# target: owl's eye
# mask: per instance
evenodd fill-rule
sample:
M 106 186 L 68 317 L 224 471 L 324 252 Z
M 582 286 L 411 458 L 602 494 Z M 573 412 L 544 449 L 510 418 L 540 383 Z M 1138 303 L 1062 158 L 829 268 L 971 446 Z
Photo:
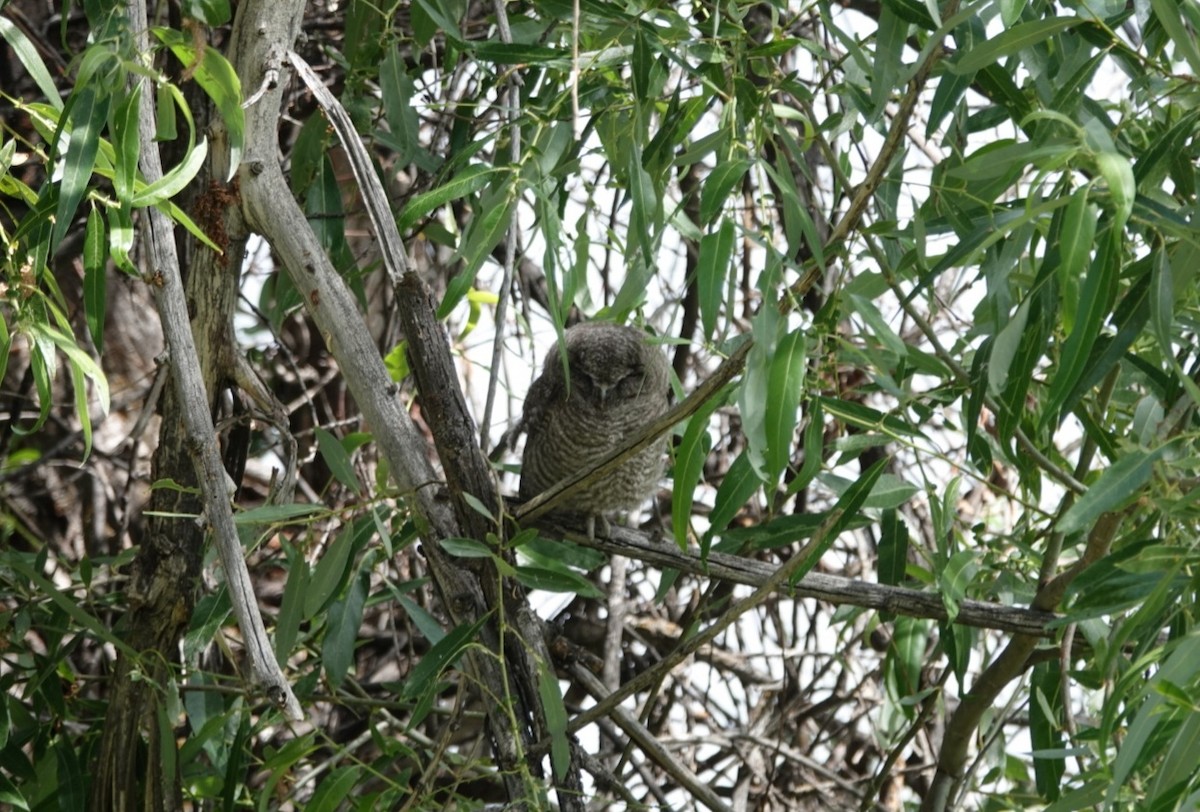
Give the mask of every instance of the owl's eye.
M 640 395 L 644 386 L 645 380 L 645 375 L 643 367 L 639 366 L 635 367 L 627 374 L 617 382 L 615 389 L 618 396 L 622 398 L 633 398 Z

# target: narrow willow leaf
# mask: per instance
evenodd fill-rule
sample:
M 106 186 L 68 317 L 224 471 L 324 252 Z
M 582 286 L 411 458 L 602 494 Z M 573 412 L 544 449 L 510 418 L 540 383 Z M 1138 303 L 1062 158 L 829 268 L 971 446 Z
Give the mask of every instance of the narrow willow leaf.
M 1102 152 L 1095 156 L 1098 170 L 1106 182 L 1115 211 L 1115 219 L 1114 228 L 1118 230 L 1123 229 L 1132 211 L 1136 193 L 1136 182 L 1131 163 L 1124 156 L 1114 152 Z
M 885 457 L 878 460 L 853 483 L 839 498 L 830 511 L 838 517 L 817 546 L 809 554 L 803 565 L 797 568 L 791 579 L 791 583 L 795 584 L 817 564 L 826 551 L 830 549 L 842 532 L 856 520 L 860 511 L 890 460 Z
M 705 179 L 701 195 L 699 214 L 700 226 L 706 226 L 712 223 L 723 209 L 733 188 L 739 185 L 752 163 L 744 158 L 736 160 L 718 161 L 716 166 Z
M 201 140 L 197 145 L 186 153 L 182 161 L 157 180 L 139 191 L 129 203 L 136 208 L 158 205 L 175 196 L 194 179 L 202 167 L 207 156 L 207 140 Z
M 571 54 L 567 49 L 520 43 L 505 43 L 497 41 L 482 41 L 477 43 L 470 43 L 471 50 L 479 60 L 502 65 L 532 65 L 539 64 L 564 69 L 569 68 L 571 64 Z
M 765 460 L 768 486 L 774 487 L 790 461 L 795 444 L 794 437 L 807 363 L 806 351 L 807 343 L 806 336 L 801 328 L 789 333 L 780 339 L 771 360 L 767 389 L 767 400 L 765 410 L 765 425 L 766 439 Z
M 994 395 L 1000 394 L 1007 385 L 1010 368 L 1017 353 L 1024 335 L 1033 299 L 1031 294 L 1021 302 L 1012 318 L 998 333 L 993 344 L 988 367 L 988 389 Z
M 443 670 L 456 662 L 469 645 L 474 641 L 483 625 L 489 619 L 489 615 L 485 615 L 474 623 L 459 626 L 447 634 L 425 654 L 409 674 L 402 691 L 401 698 L 406 700 L 414 698 L 433 689 L 437 678 Z
M 713 398 L 690 418 L 675 455 L 672 495 L 672 526 L 676 543 L 681 550 L 687 550 L 694 495 L 703 474 L 704 464 L 712 445 L 712 440 L 708 430 L 708 423 L 712 413 L 724 400 Z
M 1010 29 L 1019 22 L 1022 12 L 1026 5 L 1026 0 L 1000 0 L 999 5 L 1002 23 L 1006 29 Z
M 137 177 L 138 163 L 140 152 L 140 139 L 138 131 L 138 117 L 143 84 L 138 82 L 121 100 L 114 113 L 112 124 L 112 145 L 114 149 L 113 188 L 117 200 L 124 206 L 131 206 Z
M 308 587 L 310 570 L 302 554 L 297 553 L 290 556 L 287 579 L 275 625 L 274 644 L 277 663 L 282 667 L 290 657 L 296 641 L 303 616 L 304 596 Z
M 240 164 L 245 138 L 245 125 L 242 92 L 238 75 L 226 58 L 212 46 L 205 46 L 201 54 L 196 53 L 191 40 L 181 32 L 173 29 L 157 27 L 150 29 L 174 54 L 183 64 L 193 69 L 192 76 L 217 107 L 226 128 L 230 154 L 229 168 L 224 181 L 228 182 L 236 172 Z
M 1117 284 L 1120 271 L 1120 233 L 1110 230 L 1104 247 L 1098 252 L 1082 285 L 1073 328 L 1064 343 L 1058 369 L 1054 376 L 1042 417 L 1043 425 L 1057 424 L 1060 418 L 1058 410 L 1083 374 L 1102 327 L 1110 314 L 1117 294 Z M 1086 252 L 1088 247 L 1080 250 Z
M 85 86 L 77 89 L 75 101 L 70 110 L 71 131 L 65 152 L 59 157 L 62 167 L 62 177 L 51 240 L 51 250 L 58 245 L 70 227 L 79 204 L 86 192 L 96 160 L 102 132 L 106 123 L 111 97 L 94 86 Z
M 723 532 L 738 513 L 748 502 L 762 483 L 751 465 L 747 452 L 743 450 L 729 467 L 718 488 L 714 502 L 714 506 L 709 518 L 710 528 L 706 533 L 701 543 L 701 556 L 706 557 L 714 536 Z
M 97 209 L 93 207 L 88 216 L 83 250 L 85 319 L 92 341 L 97 351 L 102 354 L 106 307 L 107 279 L 106 273 L 108 256 L 105 225 L 103 217 Z
M 329 467 L 330 471 L 339 482 L 356 494 L 361 494 L 361 487 L 349 453 L 340 440 L 326 429 L 317 427 L 315 431 L 318 447 L 321 457 Z
M 1135 449 L 1129 451 L 1106 469 L 1087 491 L 1058 521 L 1055 529 L 1062 534 L 1071 534 L 1089 528 L 1102 514 L 1117 509 L 1138 495 L 1139 490 L 1150 478 L 1154 464 L 1165 452 L 1168 446 L 1163 446 L 1154 451 Z
M 392 46 L 379 67 L 379 82 L 390 136 L 389 143 L 396 151 L 396 161 L 398 166 L 405 166 L 413 162 L 422 150 L 419 139 L 419 119 L 411 101 L 415 93 L 415 84 L 407 72 L 405 62 L 398 46 Z
M 932 138 L 946 117 L 958 106 L 971 82 L 971 75 L 945 72 L 937 80 L 937 84 L 931 104 L 929 118 L 926 129 L 926 138 Z
M 570 764 L 570 743 L 568 737 L 568 717 L 558 679 L 552 667 L 544 660 L 538 659 L 538 689 L 546 724 L 551 740 L 551 764 L 555 777 L 560 780 L 565 776 Z
M 553 569 L 545 567 L 522 565 L 515 568 L 515 577 L 525 588 L 557 593 L 573 593 L 589 599 L 601 599 L 606 595 L 589 580 L 581 575 L 564 569 Z
M 7 41 L 13 52 L 34 81 L 44 98 L 58 110 L 63 110 L 63 103 L 56 85 L 40 56 L 36 47 L 14 23 L 6 17 L 0 15 L 0 37 Z
M 313 569 L 308 589 L 304 596 L 304 619 L 310 619 L 327 606 L 341 590 L 349 576 L 350 563 L 355 552 L 369 539 L 373 532 L 373 524 L 368 517 L 366 521 L 360 520 L 351 525 L 344 527 L 334 540 L 330 543 Z
M 398 226 L 401 232 L 411 228 L 422 218 L 441 206 L 486 188 L 492 181 L 495 174 L 503 170 L 481 164 L 473 164 L 468 166 L 444 184 L 434 189 L 416 196 L 409 200 L 398 219 Z
M 417 0 L 413 5 L 414 12 L 418 9 L 426 15 L 440 33 L 456 46 L 463 48 L 467 43 L 456 22 L 456 16 L 461 13 L 461 9 L 455 9 L 453 4 L 439 0 Z M 428 44 L 427 40 L 421 44 Z
M 726 276 L 729 270 L 735 239 L 734 222 L 724 217 L 717 231 L 708 233 L 701 238 L 698 253 L 696 280 L 702 329 L 702 340 L 706 342 L 712 340 L 724 295 Z
M 882 3 L 880 11 L 877 32 L 873 75 L 871 83 L 871 120 L 878 116 L 896 88 L 900 72 L 904 65 L 902 56 L 908 31 L 908 25 L 898 13 L 894 5 L 890 3 Z
M 1068 29 L 1085 22 L 1083 18 L 1069 17 L 1056 17 L 1018 24 L 989 40 L 965 52 L 960 59 L 950 65 L 951 71 L 961 74 L 968 74 L 982 69 L 1003 58 L 1039 43 Z
M 356 643 L 362 622 L 370 575 L 366 572 L 354 580 L 344 599 L 330 604 L 321 657 L 322 665 L 331 686 L 335 688 L 339 686 L 354 664 Z
M 754 319 L 752 328 L 755 342 L 747 358 L 746 365 L 738 395 L 738 407 L 747 441 L 747 456 L 757 476 L 764 482 L 770 482 L 766 472 L 766 448 L 767 444 L 766 415 L 771 359 L 778 340 L 778 332 L 782 321 L 776 308 L 768 306 L 761 309 Z
M 907 525 L 895 508 L 883 510 L 880 525 L 880 538 L 878 550 L 878 579 L 880 584 L 896 586 L 904 583 L 910 537 Z
M 1145 698 L 1123 737 L 1116 757 L 1111 764 L 1112 781 L 1104 806 L 1108 808 L 1116 808 L 1117 794 L 1138 764 L 1144 760 L 1147 748 L 1155 735 L 1162 735 L 1162 727 L 1172 724 L 1172 716 L 1163 712 L 1164 697 L 1154 690 L 1156 683 L 1163 680 L 1178 684 L 1189 684 L 1200 671 L 1200 637 L 1193 634 L 1182 637 L 1174 643 L 1170 654 L 1158 670 L 1145 684 L 1140 692 Z M 1166 747 L 1165 742 L 1158 747 Z
M 502 239 L 510 225 L 514 201 L 510 194 L 515 178 L 510 176 L 485 194 L 481 203 L 482 215 L 473 222 L 466 233 L 460 252 L 464 266 L 451 280 L 438 311 L 438 319 L 445 319 L 453 309 L 465 296 L 474 281 L 479 269 Z
M 628 189 L 631 206 L 628 237 L 627 258 L 631 267 L 637 264 L 632 254 L 639 250 L 645 267 L 654 267 L 655 263 L 654 257 L 658 227 L 661 223 L 661 202 L 652 178 L 642 166 L 638 150 L 629 150 L 627 166 Z
M 129 256 L 133 248 L 134 235 L 131 211 L 120 208 L 109 208 L 108 213 L 109 234 L 108 245 L 109 254 L 117 268 L 131 276 L 137 276 L 138 272 Z
M 790 497 L 807 487 L 820 472 L 823 462 L 824 409 L 821 401 L 815 400 L 810 403 L 808 419 L 803 442 L 804 460 L 799 470 L 787 489 L 787 495 Z
M 1188 25 L 1181 15 L 1181 3 L 1173 2 L 1169 0 L 1149 0 L 1154 14 L 1176 47 L 1176 56 L 1186 60 L 1193 74 L 1200 74 L 1200 50 L 1197 46 L 1194 32 L 1188 30 Z
M 1099 212 L 1088 200 L 1088 187 L 1084 186 L 1076 190 L 1063 213 L 1059 239 L 1059 251 L 1060 261 L 1058 273 L 1060 287 L 1065 291 L 1078 290 L 1078 282 L 1088 264 L 1094 244 Z M 1063 308 L 1063 325 L 1068 334 L 1074 329 L 1076 309 L 1075 297 L 1066 296 Z
M 926 620 L 901 616 L 894 621 L 892 639 L 884 664 L 884 683 L 889 695 L 910 719 L 915 714 L 916 709 L 912 704 L 901 701 L 916 694 L 920 686 L 920 673 L 925 663 L 930 623 Z
M 489 546 L 475 539 L 463 538 L 445 538 L 438 543 L 451 556 L 463 558 L 495 558 L 495 553 Z
M 1061 730 L 1061 720 L 1063 712 L 1062 693 L 1062 672 L 1059 660 L 1050 660 L 1037 664 L 1033 669 L 1031 683 L 1031 700 L 1029 704 L 1031 743 L 1033 747 L 1035 780 L 1039 794 L 1044 798 L 1051 801 L 1057 800 L 1061 793 L 1062 778 L 1065 772 L 1064 756 L 1038 755 L 1060 751 L 1064 743 Z
M 1176 382 L 1182 386 L 1196 404 L 1200 404 L 1200 389 L 1190 375 L 1185 372 L 1181 365 L 1174 348 L 1174 333 L 1175 311 L 1173 269 L 1167 252 L 1159 250 L 1154 257 L 1151 275 L 1150 296 L 1150 320 L 1162 353 L 1175 373 Z
M 958 616 L 960 605 L 980 568 L 974 550 L 961 550 L 952 555 L 938 574 L 938 584 L 944 606 L 947 612 L 947 621 L 952 624 Z

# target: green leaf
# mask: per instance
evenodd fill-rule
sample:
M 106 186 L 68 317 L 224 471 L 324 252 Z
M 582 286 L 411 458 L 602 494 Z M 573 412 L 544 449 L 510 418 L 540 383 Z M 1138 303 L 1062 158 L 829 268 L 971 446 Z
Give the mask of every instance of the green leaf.
M 1111 313 L 1116 296 L 1120 267 L 1120 234 L 1111 230 L 1101 249 L 1097 253 L 1081 289 L 1073 328 L 1063 345 L 1058 371 L 1054 376 L 1042 415 L 1042 425 L 1057 424 L 1059 419 L 1058 410 L 1083 375 L 1102 328 Z M 1090 248 L 1090 244 L 1082 252 L 1086 259 L 1086 253 Z
M 896 87 L 901 70 L 904 66 L 903 53 L 909 25 L 899 14 L 895 4 L 886 2 L 881 4 L 876 39 L 873 77 L 871 83 L 871 113 L 870 117 L 873 121 L 883 109 Z
M 79 346 L 70 335 L 46 323 L 30 324 L 29 331 L 37 346 L 37 353 L 43 362 L 34 371 L 43 408 L 48 408 L 50 399 L 49 383 L 53 376 L 55 348 L 66 356 L 74 390 L 76 417 L 80 421 L 84 444 L 84 459 L 88 457 L 91 449 L 92 429 L 89 409 L 87 380 L 91 381 L 99 408 L 103 413 L 107 413 L 110 405 L 110 399 L 107 379 L 93 358 Z M 45 418 L 39 415 L 38 428 Z
M 489 616 L 485 615 L 474 623 L 461 625 L 448 633 L 425 654 L 409 674 L 401 694 L 402 699 L 409 700 L 433 690 L 437 678 L 444 669 L 456 662 L 469 645 L 474 641 Z
M 713 537 L 721 533 L 748 502 L 763 482 L 753 470 L 747 451 L 743 450 L 728 468 L 717 491 L 712 512 L 709 517 L 710 528 L 705 534 L 701 542 L 701 556 L 706 557 L 712 542 Z
M 821 397 L 819 401 L 824 410 L 830 415 L 848 424 L 867 431 L 878 431 L 895 438 L 909 436 L 924 437 L 918 429 L 907 422 L 860 403 L 835 398 Z
M 420 122 L 412 101 L 416 93 L 415 84 L 407 72 L 405 60 L 398 44 L 390 49 L 379 68 L 379 81 L 388 127 L 388 142 L 396 151 L 396 166 L 406 166 L 415 162 L 424 164 L 429 162 L 429 157 L 421 145 L 419 132 Z M 400 229 L 410 228 L 411 223 L 405 224 L 404 220 L 408 215 L 408 207 L 401 217 Z M 414 204 L 422 195 L 409 202 L 409 208 Z
M 920 674 L 926 660 L 926 650 L 929 634 L 929 621 L 902 616 L 894 620 L 892 639 L 884 664 L 884 681 L 889 697 L 901 706 L 906 716 L 911 717 L 915 714 L 915 707 L 901 701 L 914 695 L 920 688 Z
M 184 0 L 182 10 L 184 15 L 203 22 L 207 27 L 220 27 L 231 20 L 231 12 L 229 0 Z
M 1034 665 L 1030 687 L 1031 699 L 1029 705 L 1031 742 L 1034 752 L 1034 768 L 1036 785 L 1040 796 L 1051 801 L 1057 800 L 1061 793 L 1062 779 L 1065 772 L 1065 762 L 1062 756 L 1047 755 L 1064 747 L 1060 719 L 1063 711 L 1062 698 L 1062 675 L 1060 662 L 1056 659 Z
M 362 778 L 364 767 L 358 763 L 334 768 L 320 783 L 312 797 L 305 806 L 307 812 L 334 812 L 342 807 L 346 800 L 356 795 L 355 790 Z
M 471 50 L 479 60 L 502 65 L 542 65 L 559 68 L 569 68 L 571 64 L 571 53 L 561 48 L 519 43 L 507 43 L 492 40 L 469 43 Z
M 767 400 L 765 408 L 765 430 L 766 434 L 765 467 L 768 485 L 774 487 L 790 461 L 795 445 L 794 436 L 807 364 L 806 350 L 807 346 L 806 335 L 801 328 L 787 334 L 780 339 L 771 360 L 767 389 Z
M 950 557 L 946 564 L 938 574 L 938 582 L 943 603 L 947 611 L 948 622 L 953 623 L 958 615 L 960 605 L 980 568 L 975 551 L 971 550 L 961 550 Z
M 604 597 L 604 593 L 585 577 L 565 569 L 552 569 L 545 567 L 522 565 L 515 568 L 516 579 L 527 588 L 557 593 L 573 593 L 589 599 L 600 599 Z
M 361 486 L 357 477 L 349 452 L 339 439 L 327 430 L 317 426 L 315 431 L 318 447 L 322 458 L 336 479 L 356 494 L 361 494 Z
M 1099 172 L 1107 184 L 1109 193 L 1115 209 L 1114 229 L 1118 231 L 1124 228 L 1132 212 L 1136 193 L 1136 182 L 1130 161 L 1122 155 L 1114 152 L 1101 152 L 1094 157 Z
M 66 150 L 58 159 L 62 167 L 62 177 L 51 240 L 51 250 L 57 247 L 71 225 L 77 208 L 87 189 L 98 154 L 102 131 L 106 124 L 111 98 L 106 92 L 98 96 L 98 88 L 91 86 L 77 87 L 69 115 L 71 130 Z
M 555 777 L 560 780 L 565 776 L 570 764 L 570 743 L 568 737 L 568 717 L 558 679 L 551 665 L 544 660 L 538 658 L 538 688 L 547 728 L 551 739 L 551 763 Z
M 1055 17 L 1018 24 L 995 37 L 964 52 L 960 58 L 949 66 L 951 71 L 958 74 L 968 74 L 982 69 L 1003 58 L 1039 43 L 1068 29 L 1087 21 L 1083 19 L 1072 17 Z
M 7 41 L 14 53 L 36 84 L 43 98 L 59 110 L 63 110 L 63 103 L 56 85 L 40 56 L 36 47 L 14 23 L 6 17 L 0 15 L 0 37 Z
M 138 180 L 138 163 L 141 145 L 138 127 L 139 110 L 142 91 L 142 85 L 139 81 L 130 92 L 124 94 L 114 113 L 112 124 L 112 145 L 115 153 L 113 169 L 113 189 L 118 202 L 124 207 L 131 206 Z
M 100 640 L 110 644 L 127 657 L 138 657 L 136 651 L 121 637 L 112 633 L 105 622 L 101 621 L 84 609 L 86 602 L 81 595 L 65 593 L 33 566 L 34 556 L 15 552 L 3 558 L 4 566 L 10 568 L 35 587 L 40 598 L 47 598 L 80 628 L 85 629 Z
M 295 645 L 303 615 L 304 602 L 308 587 L 310 571 L 307 563 L 302 555 L 296 554 L 290 556 L 287 579 L 281 600 L 280 609 L 276 619 L 274 643 L 277 663 L 282 667 L 286 664 Z
M 429 29 L 428 23 L 433 23 L 431 33 L 440 32 L 452 43 L 460 48 L 467 43 L 458 27 L 452 9 L 437 0 L 417 0 L 412 6 L 411 12 L 414 16 L 414 32 L 418 27 L 418 13 L 428 18 L 420 28 Z M 430 39 L 418 34 L 417 39 L 422 46 L 427 45 Z
M 1059 237 L 1059 258 L 1058 277 L 1060 288 L 1065 291 L 1078 290 L 1078 282 L 1088 264 L 1094 244 L 1099 211 L 1088 202 L 1088 187 L 1077 188 L 1063 214 Z M 1076 309 L 1074 302 L 1065 301 L 1063 308 L 1063 326 L 1069 332 L 1074 329 Z
M 227 182 L 232 179 L 239 166 L 245 138 L 245 127 L 240 80 L 229 61 L 218 51 L 210 46 L 205 46 L 203 53 L 198 60 L 192 41 L 181 32 L 169 28 L 153 27 L 150 31 L 163 42 L 185 66 L 193 67 L 193 78 L 215 104 L 225 124 L 229 144 L 230 158 L 228 171 L 223 181 Z
M 703 473 L 704 464 L 712 445 L 711 437 L 708 432 L 708 425 L 713 411 L 724 402 L 724 398 L 713 397 L 690 418 L 675 455 L 674 476 L 674 486 L 672 490 L 672 525 L 676 544 L 682 550 L 687 550 L 690 527 L 691 513 L 695 492 Z
M 744 159 L 719 161 L 704 181 L 699 211 L 699 225 L 706 226 L 712 223 L 724 208 L 731 190 L 740 183 L 751 165 L 751 161 Z
M 858 515 L 869 495 L 889 462 L 889 458 L 883 457 L 878 460 L 853 483 L 839 498 L 830 512 L 837 517 L 819 544 L 810 551 L 803 565 L 798 567 L 792 575 L 790 583 L 794 585 L 818 563 L 823 555 L 829 550 L 843 531 L 858 519 Z
M 1189 684 L 1200 671 L 1200 636 L 1189 634 L 1171 644 L 1170 653 L 1153 676 L 1144 682 L 1139 692 L 1144 698 L 1120 743 L 1118 753 L 1112 764 L 1112 781 L 1104 804 L 1104 808 L 1116 808 L 1116 794 L 1129 778 L 1135 766 L 1145 758 L 1146 750 L 1170 718 L 1160 710 L 1167 700 L 1154 689 L 1157 683 L 1163 680 L 1178 684 Z M 1157 742 L 1156 749 L 1161 753 L 1174 742 L 1173 738 Z M 1183 732 L 1186 738 L 1193 738 L 1195 733 L 1177 728 L 1176 732 Z M 1157 791 L 1163 789 L 1156 780 L 1152 785 Z M 1191 770 L 1195 768 L 1193 749 Z M 1172 765 L 1173 773 L 1177 763 Z
M 181 192 L 196 176 L 202 167 L 207 156 L 207 142 L 203 140 L 186 153 L 182 161 L 156 181 L 146 186 L 134 195 L 129 204 L 135 208 L 159 205 Z
M 894 507 L 883 511 L 880 524 L 880 539 L 878 551 L 878 579 L 880 584 L 889 585 L 899 585 L 904 582 L 910 537 L 907 525 Z
M 1001 16 L 1001 21 L 1006 29 L 1010 29 L 1020 20 L 1022 12 L 1026 5 L 1026 0 L 1000 0 L 999 5 Z
M 1156 450 L 1132 449 L 1106 469 L 1087 491 L 1058 521 L 1055 528 L 1058 532 L 1068 535 L 1089 528 L 1102 514 L 1117 509 L 1137 496 L 1140 489 L 1150 478 L 1154 463 L 1163 456 L 1169 446 L 1162 446 Z
M 94 206 L 88 215 L 83 252 L 84 280 L 84 302 L 86 322 L 93 343 L 97 352 L 102 354 L 106 308 L 107 278 L 107 245 L 104 221 L 99 211 Z
M 483 197 L 480 204 L 482 214 L 473 221 L 466 231 L 460 251 L 463 267 L 451 280 L 438 311 L 438 319 L 445 319 L 470 288 L 479 269 L 504 236 L 510 224 L 514 201 L 515 176 L 510 175 L 505 179 L 497 183 Z
M 311 619 L 339 593 L 349 576 L 349 565 L 353 556 L 373 535 L 374 525 L 368 516 L 345 527 L 329 545 L 314 567 L 308 590 L 304 597 L 304 619 Z
M 884 473 L 879 476 L 871 492 L 864 502 L 863 507 L 873 509 L 894 509 L 904 504 L 921 490 L 896 475 Z M 855 482 L 831 473 L 825 473 L 819 477 L 824 484 L 836 493 L 841 494 L 846 492 Z
M 354 655 L 369 586 L 370 573 L 365 572 L 353 581 L 344 599 L 333 602 L 329 608 L 327 625 L 322 647 L 321 661 L 331 687 L 337 689 L 354 663 Z
M 702 330 L 701 339 L 706 342 L 712 339 L 725 294 L 726 282 L 735 241 L 735 225 L 729 218 L 723 218 L 717 230 L 705 234 L 701 239 L 698 251 L 696 280 Z
M 494 551 L 487 545 L 475 539 L 465 538 L 445 538 L 438 543 L 449 555 L 460 558 L 474 558 L 478 559 L 495 557 Z
M 1200 48 L 1197 47 L 1194 30 L 1194 22 L 1190 32 L 1187 23 L 1180 14 L 1183 3 L 1166 0 L 1149 0 L 1155 16 L 1176 47 L 1176 56 L 1186 60 L 1193 74 L 1200 74 Z
M 997 335 L 992 347 L 988 368 L 988 389 L 994 396 L 1004 391 L 1008 383 L 1009 371 L 1021 345 L 1033 300 L 1033 296 L 1029 295 L 1021 302 L 1013 316 Z

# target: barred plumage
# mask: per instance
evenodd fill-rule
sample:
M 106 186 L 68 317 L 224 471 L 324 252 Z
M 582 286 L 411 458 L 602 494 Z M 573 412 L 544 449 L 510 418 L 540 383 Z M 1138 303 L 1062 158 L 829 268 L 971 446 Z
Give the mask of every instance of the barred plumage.
M 564 332 L 569 379 L 564 375 L 563 360 L 557 345 L 547 354 L 541 375 L 534 382 L 526 398 L 521 426 L 527 434 L 519 493 L 522 498 L 530 498 L 578 471 L 591 467 L 668 408 L 670 396 L 669 368 L 663 351 L 647 342 L 646 334 L 634 328 L 596 322 L 577 325 Z M 663 471 L 665 442 L 654 444 L 593 485 L 571 497 L 558 509 L 596 517 L 611 512 L 636 508 L 656 487 Z

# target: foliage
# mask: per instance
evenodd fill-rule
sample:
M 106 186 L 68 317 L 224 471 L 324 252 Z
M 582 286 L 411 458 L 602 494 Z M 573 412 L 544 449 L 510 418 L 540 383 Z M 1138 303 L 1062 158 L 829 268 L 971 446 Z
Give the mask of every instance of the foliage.
M 736 384 L 717 389 L 677 431 L 667 536 L 681 547 L 778 563 L 813 545 L 824 570 L 939 594 L 947 620 L 823 608 L 776 591 L 741 605 L 730 585 L 640 563 L 620 585 L 596 550 L 525 532 L 442 543 L 467 569 L 483 560 L 520 585 L 574 596 L 572 619 L 602 628 L 608 612 L 626 612 L 636 633 L 600 652 L 624 679 L 651 668 L 735 605 L 736 621 L 694 667 L 639 695 L 649 727 L 679 744 L 717 794 L 748 793 L 764 809 L 828 803 L 813 781 L 833 781 L 838 805 L 1193 808 L 1200 792 L 1190 745 L 1198 725 L 1195 605 L 1197 340 L 1197 25 L 1195 1 L 934 3 L 688 4 L 538 0 L 496 8 L 451 0 L 382 7 L 357 1 L 309 7 L 305 57 L 325 63 L 394 196 L 396 219 L 465 361 L 519 392 L 528 373 L 492 363 L 473 330 L 552 336 L 578 316 L 647 323 L 670 345 L 682 395 L 733 356 L 746 359 Z M 84 3 L 87 40 L 60 73 L 43 56 L 68 39 L 0 15 L 22 91 L 5 89 L 0 164 L 0 374 L 11 409 L 0 447 L 4 545 L 0 549 L 0 804 L 81 808 L 108 695 L 101 679 L 114 653 L 137 659 L 120 632 L 129 597 L 115 586 L 132 552 L 119 532 L 91 549 L 37 509 L 41 472 L 70 460 L 120 491 L 135 479 L 108 466 L 135 422 L 108 415 L 114 435 L 96 443 L 92 426 L 110 406 L 106 265 L 153 284 L 133 245 L 143 210 L 155 206 L 200 242 L 220 247 L 176 200 L 211 157 L 184 91 L 194 80 L 224 122 L 236 173 L 248 87 L 226 57 L 228 7 L 195 3 L 181 29 L 156 28 L 155 53 L 136 54 L 124 11 Z M 373 465 L 368 434 L 338 434 L 354 416 L 311 407 L 308 507 L 244 507 L 240 528 L 271 622 L 277 653 L 318 726 L 287 728 L 237 680 L 228 597 L 219 585 L 202 599 L 156 720 L 188 797 L 236 807 L 330 809 L 483 803 L 491 765 L 476 744 L 479 705 L 510 698 L 479 695 L 463 656 L 486 648 L 473 625 L 450 628 L 413 546 L 422 526 Z M 377 263 L 347 227 L 356 213 L 326 121 L 296 88 L 281 133 L 292 190 L 369 314 Z M 536 688 L 553 724 L 546 769 L 562 775 L 582 682 L 546 664 Z M 954 624 L 966 600 L 1059 613 L 1042 640 Z M 137 100 L 153 92 L 162 137 L 182 156 L 156 184 L 138 177 Z M 252 315 L 275 346 L 296 337 L 302 296 L 275 270 Z M 685 804 L 683 789 L 617 776 L 643 803 Z M 255 349 L 259 372 L 298 394 L 309 377 Z M 496 300 L 519 289 L 525 309 L 507 318 Z M 641 745 L 633 761 L 646 772 L 666 768 Z M 791 711 L 763 720 L 754 709 L 772 701 Z M 597 798 L 625 798 L 597 776 Z M 408 366 L 401 351 L 388 358 L 401 379 Z M 938 765 L 913 778 L 901 764 Z

